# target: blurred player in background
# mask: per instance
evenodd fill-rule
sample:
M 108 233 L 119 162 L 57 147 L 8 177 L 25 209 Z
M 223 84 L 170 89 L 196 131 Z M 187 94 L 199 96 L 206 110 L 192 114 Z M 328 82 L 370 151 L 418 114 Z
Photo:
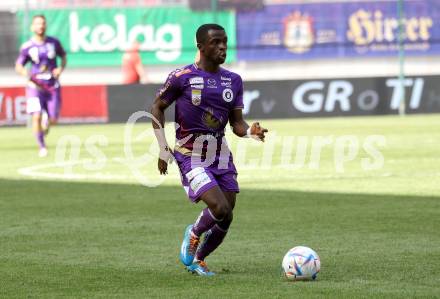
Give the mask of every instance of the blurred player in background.
M 166 174 L 168 161 L 174 158 L 179 166 L 183 186 L 191 202 L 203 201 L 207 206 L 201 213 L 195 222 L 186 228 L 179 258 L 189 271 L 204 276 L 210 276 L 215 274 L 209 271 L 204 259 L 222 243 L 232 221 L 232 213 L 239 188 L 237 181 L 237 172 L 224 136 L 225 128 L 228 122 L 238 137 L 253 137 L 264 142 L 266 129 L 261 128 L 257 122 L 250 127 L 242 117 L 243 101 L 243 84 L 240 75 L 219 67 L 226 60 L 227 37 L 223 28 L 216 24 L 206 24 L 199 27 L 196 34 L 197 44 L 200 54 L 198 62 L 171 73 L 163 87 L 158 93 L 152 108 L 152 114 L 160 123 L 152 122 L 160 148 L 158 167 L 161 174 Z M 164 125 L 164 110 L 175 101 L 175 120 L 178 125 L 176 132 L 176 145 L 173 153 L 169 148 L 162 129 Z M 199 241 L 204 233 L 203 243 Z
M 130 48 L 126 50 L 122 57 L 122 76 L 123 74 L 122 82 L 125 84 L 133 84 L 144 83 L 146 80 L 145 73 L 142 62 L 139 52 L 139 47 L 140 47 L 139 43 L 135 41 Z
M 32 115 L 32 122 L 33 130 L 39 146 L 39 157 L 47 156 L 47 149 L 45 143 L 45 136 L 48 133 L 49 127 L 57 122 L 59 116 L 61 105 L 60 85 L 58 80 L 66 65 L 66 53 L 58 39 L 46 35 L 46 19 L 44 15 L 37 15 L 32 18 L 31 29 L 33 33 L 32 38 L 21 46 L 20 53 L 16 61 L 16 71 L 25 77 L 29 80 L 26 91 L 27 101 L 27 112 Z M 57 67 L 57 57 L 61 57 L 61 66 Z M 30 61 L 31 66 L 30 71 L 24 66 Z M 48 117 L 41 117 L 44 115 Z

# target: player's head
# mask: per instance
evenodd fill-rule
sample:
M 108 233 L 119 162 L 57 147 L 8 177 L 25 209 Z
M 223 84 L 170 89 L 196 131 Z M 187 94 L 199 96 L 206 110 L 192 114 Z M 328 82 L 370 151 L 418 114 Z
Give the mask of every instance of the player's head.
M 35 35 L 41 36 L 44 36 L 46 31 L 46 19 L 44 15 L 36 15 L 32 17 L 31 30 Z
M 206 59 L 211 61 L 217 64 L 223 64 L 226 58 L 227 42 L 227 36 L 225 31 L 223 27 L 217 24 L 204 24 L 199 27 L 196 33 L 197 46 L 200 51 L 200 55 Z

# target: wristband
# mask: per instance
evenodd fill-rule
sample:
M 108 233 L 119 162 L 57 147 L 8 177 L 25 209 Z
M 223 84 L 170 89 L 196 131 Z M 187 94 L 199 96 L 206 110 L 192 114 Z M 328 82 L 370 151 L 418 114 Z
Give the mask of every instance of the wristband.
M 250 138 L 251 136 L 251 127 L 248 127 L 247 132 L 246 130 L 246 135 L 242 136 L 245 138 Z
M 174 157 L 171 151 L 167 145 L 166 147 L 161 149 L 159 154 L 159 158 L 162 160 L 167 162 L 168 163 L 172 163 Z

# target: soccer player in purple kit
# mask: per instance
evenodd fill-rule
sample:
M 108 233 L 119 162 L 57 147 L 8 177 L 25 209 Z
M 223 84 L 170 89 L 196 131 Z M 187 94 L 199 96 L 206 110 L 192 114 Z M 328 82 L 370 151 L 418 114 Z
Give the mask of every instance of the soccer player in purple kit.
M 203 201 L 207 206 L 200 214 L 195 223 L 186 228 L 180 252 L 180 259 L 189 271 L 204 276 L 211 276 L 215 274 L 209 270 L 204 259 L 222 243 L 232 221 L 236 195 L 239 191 L 236 168 L 224 137 L 225 128 L 229 120 L 234 134 L 240 137 L 252 137 L 264 142 L 266 130 L 257 122 L 249 126 L 242 117 L 243 99 L 243 84 L 240 75 L 219 67 L 226 60 L 227 38 L 224 28 L 216 24 L 204 24 L 198 28 L 196 35 L 197 45 L 200 52 L 200 61 L 171 73 L 154 101 L 151 111 L 157 122 L 153 119 L 153 124 L 160 149 L 160 156 L 158 160 L 158 169 L 161 174 L 167 174 L 167 163 L 174 158 L 177 162 L 181 176 L 183 186 L 191 202 Z M 173 153 L 166 142 L 164 131 L 164 110 L 175 101 L 176 141 Z M 204 233 L 203 242 L 199 241 Z
M 39 146 L 39 157 L 47 156 L 48 152 L 45 143 L 44 137 L 48 133 L 49 125 L 55 124 L 59 116 L 61 105 L 60 85 L 58 79 L 67 64 L 66 53 L 58 39 L 46 35 L 46 19 L 44 15 L 35 15 L 32 19 L 31 30 L 34 34 L 32 38 L 21 46 L 20 53 L 16 61 L 15 67 L 17 72 L 28 79 L 26 91 L 27 101 L 27 112 L 32 115 L 32 122 L 33 130 Z M 47 121 L 42 121 L 42 115 L 44 111 L 48 117 Z M 61 57 L 61 66 L 57 67 L 57 57 Z M 25 66 L 29 61 L 31 65 L 30 72 Z

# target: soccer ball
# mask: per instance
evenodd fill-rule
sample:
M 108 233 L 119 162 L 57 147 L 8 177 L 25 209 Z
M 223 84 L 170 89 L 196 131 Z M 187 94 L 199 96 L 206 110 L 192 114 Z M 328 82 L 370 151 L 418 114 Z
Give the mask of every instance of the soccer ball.
M 316 252 L 310 248 L 303 246 L 298 246 L 289 250 L 284 257 L 282 263 L 282 267 L 285 277 L 289 280 L 312 280 L 316 279 L 317 275 L 320 270 L 320 259 Z

